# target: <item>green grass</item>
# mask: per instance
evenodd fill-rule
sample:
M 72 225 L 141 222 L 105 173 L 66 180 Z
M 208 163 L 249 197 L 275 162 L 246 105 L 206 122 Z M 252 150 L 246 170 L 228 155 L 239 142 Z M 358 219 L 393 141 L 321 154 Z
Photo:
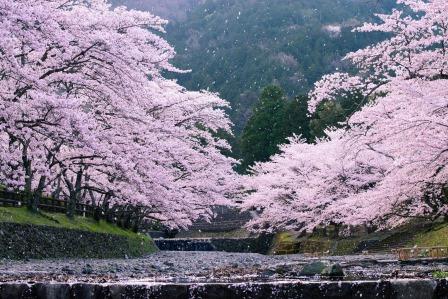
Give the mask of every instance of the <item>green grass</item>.
M 282 250 L 283 245 L 292 244 L 290 243 L 300 242 L 300 253 L 328 253 L 332 255 L 337 255 L 352 254 L 358 244 L 359 240 L 348 238 L 350 239 L 334 239 L 317 235 L 313 235 L 301 238 L 297 238 L 294 233 L 288 232 L 277 233 L 274 239 L 273 245 L 271 249 L 271 254 Z
M 276 254 L 277 252 L 281 252 L 288 249 L 290 245 L 290 244 L 295 243 L 297 242 L 297 238 L 290 232 L 281 232 L 276 234 L 273 240 L 273 244 L 271 245 L 270 254 Z
M 278 242 L 295 242 L 296 240 L 295 236 L 289 232 L 282 232 L 278 234 L 277 233 L 277 238 Z
M 432 273 L 432 276 L 437 279 L 448 279 L 448 272 L 444 271 L 437 271 Z
M 440 224 L 436 226 L 429 231 L 418 233 L 415 237 L 412 245 L 416 245 L 421 247 L 444 246 L 448 246 L 448 223 L 443 223 L 445 224 Z
M 0 208 L 0 222 L 11 222 L 23 224 L 42 225 L 50 226 L 69 229 L 75 229 L 99 233 L 104 233 L 128 236 L 134 235 L 133 232 L 122 229 L 115 225 L 105 222 L 107 221 L 101 220 L 98 222 L 92 219 L 79 216 L 75 216 L 72 220 L 61 213 L 47 213 L 43 212 L 39 213 L 33 213 L 24 208 Z
M 8 222 L 24 224 L 41 225 L 53 226 L 60 227 L 56 220 L 51 220 L 51 218 L 45 217 L 44 214 L 35 214 L 30 212 L 25 208 L 8 208 L 0 207 L 0 222 Z
M 353 254 L 359 243 L 359 240 L 347 239 L 346 240 L 342 239 L 343 240 L 335 241 L 337 242 L 334 246 L 334 250 L 333 255 L 348 255 Z
M 331 255 L 340 255 L 353 254 L 360 243 L 361 242 L 373 239 L 377 239 L 381 242 L 391 245 L 391 247 L 412 247 L 416 245 L 419 247 L 434 247 L 439 246 L 448 247 L 448 223 L 439 223 L 432 224 L 429 230 L 427 226 L 422 228 L 412 223 L 391 231 L 379 232 L 364 236 L 348 238 L 331 238 L 316 234 L 308 235 L 304 237 L 297 238 L 294 233 L 288 232 L 279 233 L 275 236 L 272 248 L 271 253 L 282 250 L 282 244 L 286 244 L 296 242 L 300 242 L 300 252 L 305 253 L 320 253 L 329 251 Z M 404 235 L 410 235 L 411 239 L 404 245 L 400 245 Z M 388 251 L 386 247 L 385 251 Z
M 103 220 L 97 221 L 91 218 L 76 216 L 72 219 L 69 219 L 65 214 L 59 213 L 46 213 L 48 212 L 32 213 L 26 207 L 18 208 L 10 208 L 0 207 L 0 222 L 9 222 L 23 224 L 27 224 L 39 226 L 50 226 L 65 229 L 69 229 L 86 231 L 94 233 L 102 233 L 123 236 L 127 238 L 133 255 L 136 256 L 141 252 L 149 253 L 157 250 L 151 238 L 145 235 L 138 234 L 128 230 L 123 229 L 113 224 L 107 222 Z

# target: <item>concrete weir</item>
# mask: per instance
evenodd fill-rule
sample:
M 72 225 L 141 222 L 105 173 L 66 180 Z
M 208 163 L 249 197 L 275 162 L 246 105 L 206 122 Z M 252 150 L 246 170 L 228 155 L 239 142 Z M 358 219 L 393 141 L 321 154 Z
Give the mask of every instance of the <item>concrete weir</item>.
M 66 284 L 38 283 L 33 284 L 23 283 L 0 283 L 0 299 L 13 299 L 17 298 L 36 299 L 62 299 L 69 298 L 100 299 L 104 298 L 117 299 L 131 298 L 144 299 L 222 299 L 291 299 L 295 298 L 308 299 L 328 298 L 337 299 L 350 299 L 354 298 L 365 299 L 448 299 L 448 280 L 389 280 L 387 281 L 371 281 L 335 282 L 325 281 L 319 282 L 287 281 L 256 283 L 233 283 L 187 284 L 165 283 L 93 284 L 82 283 Z
M 163 251 L 218 251 L 223 252 L 246 253 L 257 253 L 266 254 L 269 250 L 272 240 L 272 236 L 258 236 L 260 237 L 244 238 L 208 238 L 194 239 L 186 238 L 164 239 L 154 239 L 156 246 Z

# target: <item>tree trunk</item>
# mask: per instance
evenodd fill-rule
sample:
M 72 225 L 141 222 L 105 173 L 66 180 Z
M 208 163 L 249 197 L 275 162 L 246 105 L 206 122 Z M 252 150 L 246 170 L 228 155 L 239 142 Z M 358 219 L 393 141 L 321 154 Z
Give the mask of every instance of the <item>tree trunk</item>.
M 29 206 L 31 211 L 36 212 L 39 210 L 39 206 L 42 195 L 45 185 L 46 180 L 46 176 L 41 176 L 41 178 L 39 180 L 38 186 L 36 190 L 34 191 L 30 197 L 30 202 Z
M 75 183 L 74 187 L 73 185 L 69 183 L 69 197 L 68 201 L 66 214 L 68 218 L 72 218 L 75 216 L 76 210 L 76 204 L 78 203 L 80 195 L 81 195 L 81 185 L 82 181 L 83 173 L 82 169 L 80 169 L 77 174 Z
M 133 210 L 131 206 L 126 205 L 124 206 L 123 206 L 122 210 L 123 228 L 126 229 L 130 229 L 132 225 L 131 222 L 132 222 L 133 214 Z
M 114 207 L 110 207 L 109 202 L 110 195 L 108 194 L 106 194 L 103 204 L 104 217 L 107 222 L 111 223 L 115 222 L 113 220 L 113 211 Z
M 28 146 L 26 143 L 23 145 L 22 156 L 22 161 L 25 173 L 24 199 L 26 203 L 28 209 L 33 212 L 37 212 L 37 209 L 35 204 L 34 203 L 34 198 L 32 190 L 33 173 L 32 168 L 32 163 L 33 162 L 28 159 Z
M 53 193 L 52 191 L 52 198 L 57 199 L 61 198 L 60 197 L 61 189 L 61 185 L 62 175 L 60 175 L 62 174 L 58 175 L 57 184 L 55 189 Z
M 67 204 L 66 216 L 71 219 L 73 219 L 75 214 L 76 202 L 75 194 L 74 193 L 70 193 Z
M 91 200 L 92 212 L 92 217 L 93 217 L 95 221 L 100 221 L 101 217 L 101 214 L 102 210 L 99 203 L 97 204 L 95 197 L 95 196 L 92 190 L 89 190 L 88 192 L 90 196 Z
M 138 232 L 140 228 L 140 224 L 142 223 L 144 215 L 139 207 L 135 207 L 134 209 L 135 211 L 134 215 L 134 219 L 132 227 L 132 231 L 136 233 Z

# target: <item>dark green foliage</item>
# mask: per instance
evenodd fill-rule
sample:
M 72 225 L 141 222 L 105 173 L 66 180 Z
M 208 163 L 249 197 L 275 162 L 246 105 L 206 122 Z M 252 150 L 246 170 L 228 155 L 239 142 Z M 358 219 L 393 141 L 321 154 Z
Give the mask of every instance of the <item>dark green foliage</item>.
M 360 94 L 354 94 L 342 97 L 337 101 L 330 101 L 321 103 L 318 108 L 316 112 L 313 116 L 310 122 L 310 126 L 311 136 L 315 138 L 325 137 L 325 129 L 332 127 L 340 127 L 345 125 L 343 122 L 347 120 L 348 117 L 356 111 L 360 109 L 364 103 L 365 98 Z
M 308 140 L 311 138 L 309 130 L 309 120 L 307 116 L 307 98 L 303 96 L 297 98 L 289 102 L 280 87 L 276 86 L 269 86 L 264 89 L 249 121 L 243 132 L 241 139 L 241 151 L 242 161 L 241 170 L 244 171 L 258 161 L 267 161 L 274 154 L 278 153 L 279 145 L 287 142 L 287 138 L 294 134 L 299 135 Z
M 374 0 L 359 1 L 355 0 L 259 0 L 255 1 L 239 0 L 208 0 L 191 11 L 186 20 L 172 22 L 167 29 L 167 37 L 179 54 L 173 63 L 184 69 L 192 69 L 191 73 L 177 76 L 181 84 L 190 89 L 208 89 L 218 92 L 232 104 L 231 117 L 235 124 L 235 132 L 237 136 L 241 133 L 257 100 L 257 95 L 262 87 L 272 84 L 280 85 L 290 99 L 307 92 L 322 75 L 337 70 L 350 70 L 350 66 L 341 62 L 341 58 L 348 52 L 361 48 L 382 38 L 376 34 L 351 33 L 352 28 L 370 20 L 374 13 L 392 9 L 393 0 L 378 1 Z M 341 25 L 341 34 L 332 34 L 324 29 L 326 25 Z
M 283 116 L 287 102 L 282 90 L 278 87 L 274 86 L 269 86 L 264 89 L 249 121 L 243 133 L 241 140 L 241 150 L 243 161 L 242 166 L 244 170 L 249 166 L 253 165 L 257 161 L 267 161 L 271 155 L 275 154 L 278 150 L 278 145 L 283 141 L 284 137 L 283 130 L 284 130 L 283 121 Z
M 363 106 L 365 98 L 360 94 L 356 94 L 342 96 L 336 101 L 323 102 L 318 108 L 315 114 L 310 118 L 308 114 L 308 97 L 304 96 L 299 96 L 289 102 L 280 87 L 274 86 L 268 86 L 263 91 L 259 101 L 255 107 L 253 113 L 244 130 L 240 141 L 242 164 L 238 170 L 244 172 L 256 162 L 261 162 L 268 161 L 271 156 L 279 152 L 279 146 L 288 142 L 288 137 L 295 135 L 300 136 L 308 142 L 312 142 L 317 138 L 321 138 L 325 136 L 325 129 L 332 127 L 340 127 L 345 125 L 344 121 L 353 113 Z
M 382 35 L 351 32 L 353 28 L 372 20 L 374 13 L 389 12 L 395 5 L 396 0 L 275 0 L 204 0 L 192 5 L 185 18 L 173 18 L 168 26 L 166 37 L 175 48 L 178 54 L 173 62 L 177 67 L 193 70 L 187 74 L 174 74 L 180 83 L 189 89 L 207 89 L 218 92 L 231 103 L 230 117 L 235 124 L 234 131 L 237 139 L 227 136 L 233 150 L 229 155 L 243 159 L 242 169 L 245 169 L 256 161 L 266 161 L 270 155 L 278 151 L 278 144 L 286 142 L 286 138 L 295 133 L 311 141 L 316 137 L 324 137 L 324 129 L 344 121 L 354 110 L 342 100 L 335 104 L 329 103 L 323 104 L 312 118 L 311 124 L 307 116 L 306 98 L 298 95 L 307 94 L 314 84 L 322 75 L 336 71 L 351 71 L 352 67 L 340 59 L 347 53 L 356 50 L 382 39 Z M 262 88 L 269 85 L 276 85 L 282 88 L 287 98 L 296 100 L 279 100 L 277 106 L 261 108 L 267 112 L 253 112 L 255 105 L 259 106 L 258 94 Z M 326 29 L 328 25 L 340 26 L 341 32 L 331 32 Z M 253 118 L 248 125 L 247 122 L 253 113 Z M 244 136 L 239 140 L 245 127 Z M 153 5 L 157 6 L 157 1 L 152 1 Z M 136 1 L 127 0 L 128 4 Z M 166 6 L 161 2 L 160 6 Z
M 304 139 L 308 141 L 312 140 L 312 135 L 310 131 L 310 120 L 308 116 L 308 97 L 304 96 L 298 96 L 287 104 L 286 108 L 284 112 L 283 117 L 284 134 L 288 137 L 294 134 L 300 136 Z
M 337 126 L 337 124 L 345 120 L 345 114 L 343 109 L 340 103 L 336 102 L 323 102 L 318 108 L 313 118 L 310 123 L 310 127 L 311 133 L 314 137 L 325 137 L 325 129 L 332 126 Z

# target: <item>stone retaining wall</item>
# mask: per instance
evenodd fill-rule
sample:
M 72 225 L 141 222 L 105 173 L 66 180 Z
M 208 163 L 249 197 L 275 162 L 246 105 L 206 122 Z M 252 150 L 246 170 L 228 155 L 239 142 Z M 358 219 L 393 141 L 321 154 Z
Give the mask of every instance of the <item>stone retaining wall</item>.
M 272 244 L 272 236 L 259 236 L 261 237 L 249 238 L 221 238 L 199 239 L 154 239 L 155 243 L 160 250 L 173 251 L 217 251 L 228 252 L 251 253 L 256 253 L 267 254 Z
M 4 223 L 0 222 L 0 258 L 15 259 L 23 259 L 28 258 L 32 259 L 53 258 L 122 258 L 126 256 L 139 256 L 150 252 L 145 252 L 149 247 L 140 245 L 140 240 L 118 235 L 96 233 L 79 230 L 64 229 L 55 227 L 45 226 L 37 226 L 24 224 L 10 223 Z
M 99 284 L 0 284 L 0 299 L 69 299 L 73 298 L 96 299 L 131 298 L 136 299 L 150 298 L 155 299 L 165 299 L 169 298 L 184 299 L 288 299 L 294 298 L 309 299 L 323 298 L 342 299 L 442 299 L 448 298 L 448 284 L 446 280 L 393 280 L 389 281 L 330 282 L 303 282 L 297 281 L 273 283 L 204 284 L 162 284 L 134 285 L 117 284 L 113 285 Z

